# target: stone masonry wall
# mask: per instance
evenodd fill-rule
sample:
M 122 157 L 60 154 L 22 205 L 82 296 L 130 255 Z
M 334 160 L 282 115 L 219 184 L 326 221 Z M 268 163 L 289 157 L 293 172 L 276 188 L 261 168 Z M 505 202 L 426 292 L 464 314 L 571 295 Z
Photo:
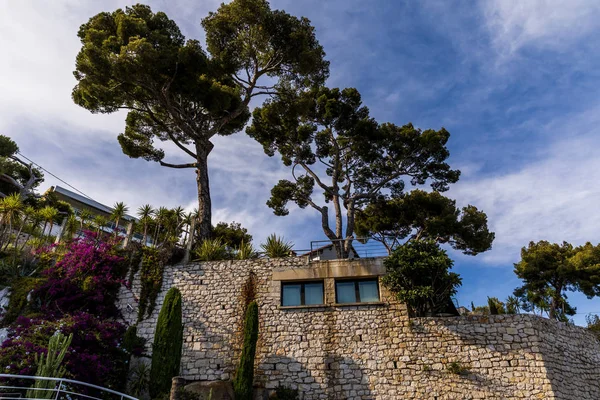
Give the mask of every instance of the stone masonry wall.
M 436 318 L 408 318 L 405 306 L 397 301 L 381 286 L 381 302 L 365 305 L 335 305 L 334 278 L 326 274 L 313 277 L 324 279 L 325 307 L 280 307 L 281 282 L 276 277 L 305 276 L 306 272 L 326 268 L 337 273 L 355 274 L 359 267 L 382 260 L 356 260 L 310 263 L 300 257 L 287 259 L 210 262 L 168 267 L 165 271 L 163 287 L 152 316 L 138 324 L 138 332 L 152 343 L 156 320 L 167 288 L 177 286 L 183 294 L 184 345 L 182 357 L 181 375 L 188 380 L 231 380 L 239 356 L 244 306 L 242 286 L 254 275 L 259 306 L 260 324 L 255 386 L 270 389 L 282 385 L 299 389 L 302 399 L 396 399 L 400 398 L 455 399 L 600 399 L 600 342 L 583 328 L 568 326 L 531 315 Z M 134 282 L 132 290 L 123 289 L 121 304 L 126 319 L 135 323 L 136 313 L 127 309 L 137 309 L 134 293 L 139 293 L 139 283 Z M 453 365 L 464 371 L 461 375 L 447 371 Z

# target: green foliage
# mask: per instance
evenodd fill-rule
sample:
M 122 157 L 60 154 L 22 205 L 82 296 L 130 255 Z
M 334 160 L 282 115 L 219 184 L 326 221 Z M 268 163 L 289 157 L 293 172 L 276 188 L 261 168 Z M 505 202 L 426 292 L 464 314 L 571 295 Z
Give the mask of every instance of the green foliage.
M 536 243 L 530 242 L 529 247 L 521 249 L 521 261 L 515 265 L 515 274 L 525 282 L 523 286 L 515 290 L 515 296 L 521 299 L 523 308 L 527 311 L 533 311 L 534 306 L 541 310 L 547 310 L 549 317 L 553 319 L 567 321 L 569 316 L 575 314 L 576 310 L 567 301 L 566 291 L 580 291 L 589 298 L 600 295 L 600 245 L 594 246 L 590 243 L 576 247 L 566 242 L 560 244 L 550 243 L 546 241 L 540 241 Z
M 244 243 L 251 243 L 253 237 L 248 233 L 247 229 L 242 227 L 241 224 L 234 222 L 228 224 L 224 222 L 220 222 L 212 229 L 212 238 L 220 241 L 230 249 L 239 248 Z
M 37 366 L 36 377 L 42 377 L 61 378 L 65 376 L 66 371 L 65 367 L 61 364 L 72 341 L 73 333 L 67 337 L 59 332 L 53 335 L 49 341 L 47 353 L 40 356 L 36 353 L 35 358 Z M 32 389 L 28 390 L 26 396 L 27 398 L 48 399 L 55 397 L 55 393 L 51 389 L 56 387 L 56 381 L 36 380 Z
M 434 241 L 414 241 L 405 244 L 397 248 L 384 262 L 387 272 L 381 281 L 396 295 L 400 301 L 407 303 L 410 311 L 417 316 L 421 316 L 443 312 L 447 308 L 449 299 L 456 293 L 457 287 L 461 285 L 461 280 L 457 273 L 448 272 L 453 263 L 444 250 L 440 249 Z
M 452 362 L 447 365 L 447 371 L 450 373 L 458 375 L 466 375 L 470 372 L 468 367 L 465 366 L 458 362 Z
M 275 390 L 275 395 L 272 399 L 279 400 L 298 400 L 299 398 L 299 394 L 297 389 L 294 389 L 286 387 L 279 385 Z
M 505 304 L 495 297 L 488 297 L 488 304 L 489 314 L 492 315 L 497 315 L 506 314 L 505 305 Z
M 212 261 L 228 259 L 229 257 L 229 253 L 225 244 L 219 239 L 207 239 L 202 242 L 199 247 L 197 247 L 195 251 L 196 259 L 199 261 Z
M 11 285 L 11 292 L 8 305 L 2 320 L 2 325 L 6 326 L 11 324 L 16 320 L 18 316 L 22 315 L 26 312 L 28 305 L 28 295 L 44 281 L 42 278 L 28 277 L 21 277 L 14 280 Z
M 598 315 L 594 315 L 588 314 L 587 316 L 586 314 L 587 329 L 589 330 L 596 335 L 600 340 L 600 316 Z
M 233 383 L 234 391 L 236 400 L 253 400 L 254 364 L 256 345 L 258 338 L 258 326 L 259 322 L 258 313 L 258 306 L 255 300 L 248 304 L 246 313 L 244 329 L 244 341 L 240 361 Z
M 150 375 L 150 394 L 152 398 L 168 393 L 171 387 L 171 381 L 173 377 L 178 375 L 183 341 L 182 308 L 182 299 L 180 291 L 176 288 L 171 288 L 166 294 L 164 302 L 158 317 L 155 333 L 151 368 Z
M 505 303 L 506 305 L 506 314 L 516 314 L 520 313 L 520 303 L 518 299 L 514 296 L 508 296 Z
M 417 189 L 390 199 L 380 198 L 372 202 L 363 210 L 358 211 L 356 217 L 356 231 L 359 236 L 368 237 L 373 237 L 384 244 L 390 252 L 405 239 L 412 240 L 427 239 L 449 244 L 455 249 L 459 250 L 468 255 L 475 255 L 490 249 L 495 235 L 487 229 L 487 214 L 470 205 L 461 209 L 456 207 L 456 202 L 435 191 L 430 192 Z
M 292 202 L 301 208 L 312 207 L 321 214 L 322 228 L 328 238 L 341 240 L 354 235 L 354 215 L 369 200 L 389 191 L 394 195 L 399 195 L 405 187 L 404 179 L 410 179 L 411 185 L 423 185 L 429 182 L 434 190 L 443 191 L 448 189 L 448 185 L 457 181 L 460 173 L 445 162 L 449 155 L 446 145 L 450 135 L 445 129 L 422 131 L 409 124 L 400 127 L 390 123 L 380 124 L 371 117 L 368 108 L 363 105 L 359 92 L 353 88 L 344 89 L 320 87 L 307 91 L 288 90 L 280 92 L 262 106 L 254 109 L 252 125 L 247 128 L 247 133 L 262 145 L 266 154 L 272 156 L 278 153 L 284 165 L 291 167 L 293 180 L 281 180 L 272 190 L 267 205 L 278 215 L 288 215 L 288 202 Z M 332 203 L 335 211 L 336 227 L 330 229 L 327 203 Z M 349 252 L 351 240 L 344 242 L 344 250 L 336 249 L 343 257 Z M 315 187 L 325 196 L 319 201 L 314 194 Z M 344 216 L 346 221 L 344 233 Z
M 267 238 L 265 243 L 261 244 L 261 248 L 267 257 L 272 258 L 280 258 L 292 256 L 291 255 L 294 244 L 291 242 L 286 242 L 284 238 L 280 237 L 275 234 L 270 234 Z
M 143 350 L 146 340 L 146 339 L 137 335 L 137 325 L 133 325 L 128 327 L 124 335 L 123 340 L 123 347 L 127 353 L 132 354 L 139 354 Z
M 130 374 L 129 386 L 130 392 L 134 397 L 140 398 L 143 394 L 147 392 L 150 382 L 150 366 L 143 362 L 139 362 L 135 367 L 131 369 Z
M 258 257 L 258 255 L 251 243 L 245 242 L 242 241 L 240 245 L 237 249 L 235 254 L 235 258 L 239 260 L 242 260 L 253 259 Z
M 164 267 L 164 262 L 160 249 L 145 247 L 142 251 L 142 260 L 140 272 L 140 281 L 141 285 L 138 314 L 138 322 L 144 319 L 146 315 L 150 317 L 156 305 L 156 299 L 162 287 Z

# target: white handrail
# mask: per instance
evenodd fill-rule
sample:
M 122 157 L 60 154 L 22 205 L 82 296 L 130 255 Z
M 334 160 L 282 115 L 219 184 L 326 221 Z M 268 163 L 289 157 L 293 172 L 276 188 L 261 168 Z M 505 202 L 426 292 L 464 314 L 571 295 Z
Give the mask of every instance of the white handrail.
M 83 397 L 95 399 L 94 397 L 73 392 L 68 392 L 61 389 L 62 383 L 69 383 L 83 386 L 114 394 L 121 397 L 121 399 L 138 400 L 137 398 L 114 390 L 91 384 L 79 381 L 61 378 L 42 377 L 23 375 L 4 374 L 0 374 L 0 379 L 4 378 L 13 379 L 26 379 L 52 381 L 59 382 L 58 389 L 38 389 L 41 390 L 48 390 L 57 391 L 57 399 L 60 392 L 79 395 Z M 4 388 L 7 389 L 31 389 L 28 387 L 2 386 L 0 382 L 0 389 Z M 8 400 L 13 398 L 6 397 L 2 399 Z M 26 399 L 29 400 L 36 400 L 34 399 Z M 20 399 L 24 400 L 24 398 Z

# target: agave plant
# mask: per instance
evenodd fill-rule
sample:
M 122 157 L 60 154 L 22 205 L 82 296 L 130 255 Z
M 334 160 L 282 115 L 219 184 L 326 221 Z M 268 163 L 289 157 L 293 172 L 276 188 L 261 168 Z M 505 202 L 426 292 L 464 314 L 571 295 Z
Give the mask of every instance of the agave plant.
M 286 242 L 284 238 L 280 237 L 275 234 L 272 234 L 267 238 L 265 243 L 261 244 L 261 247 L 267 257 L 272 258 L 277 258 L 288 257 L 291 255 L 292 249 L 294 245 L 292 242 Z
M 242 241 L 237 251 L 236 255 L 236 259 L 243 260 L 252 259 L 257 257 L 258 255 L 251 243 Z
M 209 261 L 222 260 L 227 258 L 228 254 L 227 247 L 221 240 L 217 239 L 208 239 L 203 241 L 199 247 L 195 249 L 195 254 L 198 261 Z

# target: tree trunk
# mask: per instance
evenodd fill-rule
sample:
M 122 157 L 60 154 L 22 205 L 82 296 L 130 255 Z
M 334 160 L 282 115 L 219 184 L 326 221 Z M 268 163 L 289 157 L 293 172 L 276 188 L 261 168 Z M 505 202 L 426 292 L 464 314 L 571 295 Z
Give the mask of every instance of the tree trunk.
M 557 315 L 556 311 L 561 301 L 561 299 L 562 285 L 560 285 L 555 288 L 555 292 L 553 296 L 552 295 L 552 299 L 549 312 L 549 318 L 555 320 Z
M 212 229 L 211 220 L 211 201 L 209 184 L 208 165 L 207 159 L 208 157 L 208 152 L 197 144 L 197 167 L 196 171 L 197 177 L 198 199 L 198 214 L 196 227 L 199 235 L 199 243 L 206 239 L 210 238 Z
M 144 223 L 144 229 L 143 233 L 142 246 L 146 246 L 147 242 L 147 223 Z

